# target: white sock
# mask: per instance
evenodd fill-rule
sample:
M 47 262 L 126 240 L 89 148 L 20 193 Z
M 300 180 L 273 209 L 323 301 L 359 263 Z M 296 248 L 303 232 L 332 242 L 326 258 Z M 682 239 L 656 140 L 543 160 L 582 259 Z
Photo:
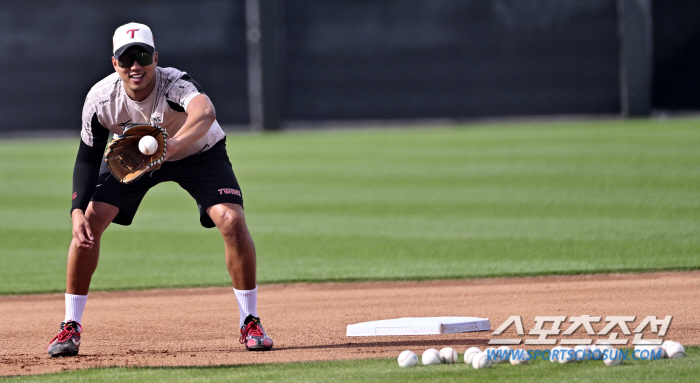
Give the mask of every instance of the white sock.
M 239 327 L 243 326 L 245 319 L 249 314 L 258 317 L 257 310 L 257 286 L 252 290 L 241 290 L 233 289 L 236 296 L 239 309 L 240 320 L 239 323 Z
M 66 307 L 64 323 L 73 320 L 82 325 L 82 318 L 88 295 L 76 295 L 65 293 L 65 309 Z

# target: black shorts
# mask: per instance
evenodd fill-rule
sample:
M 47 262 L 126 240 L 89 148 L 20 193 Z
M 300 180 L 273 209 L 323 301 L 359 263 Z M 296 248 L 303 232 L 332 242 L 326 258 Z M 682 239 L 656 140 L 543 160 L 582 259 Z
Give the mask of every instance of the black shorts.
M 104 160 L 101 167 L 96 189 L 92 197 L 93 201 L 108 203 L 119 208 L 119 212 L 112 222 L 122 225 L 130 225 L 143 198 L 150 188 L 162 182 L 171 181 L 176 182 L 194 198 L 198 205 L 201 225 L 208 229 L 216 226 L 206 212 L 209 207 L 223 203 L 231 203 L 243 206 L 242 194 L 227 154 L 224 138 L 207 151 L 175 161 L 170 161 L 163 163 L 160 169 L 147 173 L 132 183 L 128 184 L 121 184 L 110 172 Z

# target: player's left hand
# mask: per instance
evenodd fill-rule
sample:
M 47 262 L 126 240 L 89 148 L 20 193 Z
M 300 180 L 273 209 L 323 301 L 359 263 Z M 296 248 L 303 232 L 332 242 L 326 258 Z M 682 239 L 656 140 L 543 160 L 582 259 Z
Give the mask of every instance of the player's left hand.
M 127 184 L 134 181 L 146 173 L 160 168 L 160 167 L 166 156 L 167 132 L 161 127 L 156 125 L 144 124 L 133 124 L 125 126 L 123 133 L 109 144 L 105 153 L 105 161 L 108 165 L 113 175 L 122 183 Z M 147 155 L 142 153 L 139 148 L 139 141 L 146 135 L 154 137 L 159 145 L 153 154 Z

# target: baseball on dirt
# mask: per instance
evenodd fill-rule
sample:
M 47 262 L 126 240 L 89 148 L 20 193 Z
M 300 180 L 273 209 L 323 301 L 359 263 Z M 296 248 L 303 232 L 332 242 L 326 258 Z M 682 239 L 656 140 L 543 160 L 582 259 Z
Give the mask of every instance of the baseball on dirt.
M 399 355 L 398 359 L 398 363 L 400 367 L 412 367 L 416 366 L 418 362 L 418 358 L 417 356 L 413 351 L 409 350 L 405 350 Z
M 430 349 L 425 350 L 421 358 L 423 365 L 432 365 L 441 364 L 443 363 L 443 359 L 440 353 L 437 349 L 433 348 L 428 348 Z
M 477 347 L 469 347 L 464 353 L 464 362 L 467 364 L 471 364 L 474 356 L 481 352 L 481 350 Z
M 158 148 L 158 144 L 155 138 L 151 136 L 145 136 L 140 139 L 139 144 L 139 150 L 145 155 L 150 155 L 156 152 L 157 148 Z
M 445 347 L 440 350 L 440 353 L 444 361 L 444 363 L 448 364 L 452 364 L 458 361 L 458 353 L 453 348 L 449 347 Z

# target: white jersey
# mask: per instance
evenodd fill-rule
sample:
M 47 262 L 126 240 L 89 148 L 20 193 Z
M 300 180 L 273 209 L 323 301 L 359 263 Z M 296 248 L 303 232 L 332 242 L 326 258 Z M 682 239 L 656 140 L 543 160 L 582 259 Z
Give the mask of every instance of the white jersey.
M 166 68 L 156 67 L 156 84 L 154 90 L 145 100 L 138 102 L 131 99 L 126 93 L 121 79 L 118 73 L 113 73 L 94 85 L 89 92 L 86 98 L 83 110 L 81 136 L 83 142 L 89 146 L 93 146 L 93 119 L 96 118 L 100 125 L 116 135 L 123 133 L 123 126 L 132 123 L 145 123 L 147 118 L 153 123 L 164 128 L 170 137 L 176 134 L 185 122 L 187 118 L 186 110 L 190 101 L 201 92 L 186 73 L 173 68 Z M 199 152 L 206 151 L 219 141 L 224 138 L 225 134 L 218 122 L 214 121 L 206 135 L 194 143 L 175 154 L 170 160 L 178 160 Z

